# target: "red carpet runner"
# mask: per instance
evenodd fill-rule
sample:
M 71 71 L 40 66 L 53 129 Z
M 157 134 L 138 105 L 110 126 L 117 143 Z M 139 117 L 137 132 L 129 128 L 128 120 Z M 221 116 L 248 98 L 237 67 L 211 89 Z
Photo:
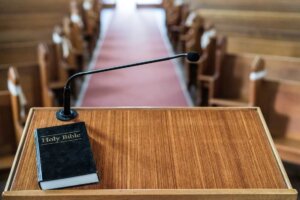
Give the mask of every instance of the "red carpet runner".
M 88 86 L 82 100 L 82 106 L 91 107 L 95 107 L 102 106 L 106 107 L 113 106 L 186 106 L 188 105 L 183 92 L 180 86 L 179 78 L 175 70 L 175 65 L 170 61 L 142 66 L 135 68 L 123 69 L 116 71 L 106 72 L 96 75 L 92 75 L 88 83 Z M 145 60 L 164 57 L 169 55 L 158 26 L 158 23 L 151 11 L 141 9 L 130 12 L 120 12 L 120 7 L 113 16 L 109 27 L 97 58 L 96 69 L 132 63 Z

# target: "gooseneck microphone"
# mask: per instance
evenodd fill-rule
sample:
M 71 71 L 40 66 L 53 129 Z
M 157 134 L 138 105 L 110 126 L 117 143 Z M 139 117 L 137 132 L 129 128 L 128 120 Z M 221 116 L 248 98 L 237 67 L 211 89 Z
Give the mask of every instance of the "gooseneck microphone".
M 159 62 L 165 61 L 182 57 L 187 57 L 187 58 L 190 62 L 194 62 L 198 61 L 200 57 L 198 53 L 192 52 L 188 52 L 190 53 L 185 53 L 163 58 L 136 63 L 120 66 L 102 69 L 82 72 L 77 73 L 68 78 L 64 88 L 63 101 L 63 109 L 60 109 L 56 114 L 57 119 L 61 120 L 62 121 L 68 121 L 74 119 L 78 115 L 76 111 L 73 109 L 71 109 L 70 100 L 71 93 L 71 89 L 70 85 L 71 83 L 75 78 L 91 74 L 99 73 L 116 70 L 126 68 L 132 67 L 149 64 Z

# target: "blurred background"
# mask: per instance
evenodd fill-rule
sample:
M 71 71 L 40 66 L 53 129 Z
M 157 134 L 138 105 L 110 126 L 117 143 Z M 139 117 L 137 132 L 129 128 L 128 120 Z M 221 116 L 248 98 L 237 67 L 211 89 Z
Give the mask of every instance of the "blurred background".
M 3 191 L 31 107 L 62 107 L 62 93 L 65 82 L 70 75 L 84 70 L 97 69 L 162 57 L 189 51 L 197 52 L 202 56 L 197 63 L 190 63 L 184 59 L 155 64 L 150 66 L 105 73 L 76 80 L 72 86 L 72 106 L 95 107 L 136 106 L 153 106 L 157 107 L 172 106 L 190 107 L 195 106 L 252 107 L 260 107 L 281 158 L 284 163 L 292 184 L 296 189 L 300 188 L 300 32 L 300 1 L 260 0 L 245 1 L 241 0 L 87 0 L 0 0 L 0 191 Z

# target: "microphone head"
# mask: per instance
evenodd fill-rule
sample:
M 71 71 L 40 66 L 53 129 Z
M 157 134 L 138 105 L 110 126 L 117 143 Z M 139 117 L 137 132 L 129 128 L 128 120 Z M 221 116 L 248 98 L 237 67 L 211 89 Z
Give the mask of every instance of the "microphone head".
M 188 53 L 187 54 L 187 58 L 190 62 L 194 62 L 198 61 L 200 57 L 199 53 L 195 52 L 190 52 Z

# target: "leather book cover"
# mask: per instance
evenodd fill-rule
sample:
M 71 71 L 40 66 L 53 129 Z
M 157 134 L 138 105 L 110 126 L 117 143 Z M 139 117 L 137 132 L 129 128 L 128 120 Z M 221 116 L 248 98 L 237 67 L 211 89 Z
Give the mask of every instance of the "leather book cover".
M 36 157 L 37 161 L 38 179 L 39 184 L 41 187 L 40 183 L 46 181 L 57 180 L 97 173 L 97 171 L 93 157 L 90 145 L 89 140 L 84 122 L 75 123 L 66 125 L 43 128 L 36 129 L 34 134 L 36 146 L 36 150 L 37 154 Z

